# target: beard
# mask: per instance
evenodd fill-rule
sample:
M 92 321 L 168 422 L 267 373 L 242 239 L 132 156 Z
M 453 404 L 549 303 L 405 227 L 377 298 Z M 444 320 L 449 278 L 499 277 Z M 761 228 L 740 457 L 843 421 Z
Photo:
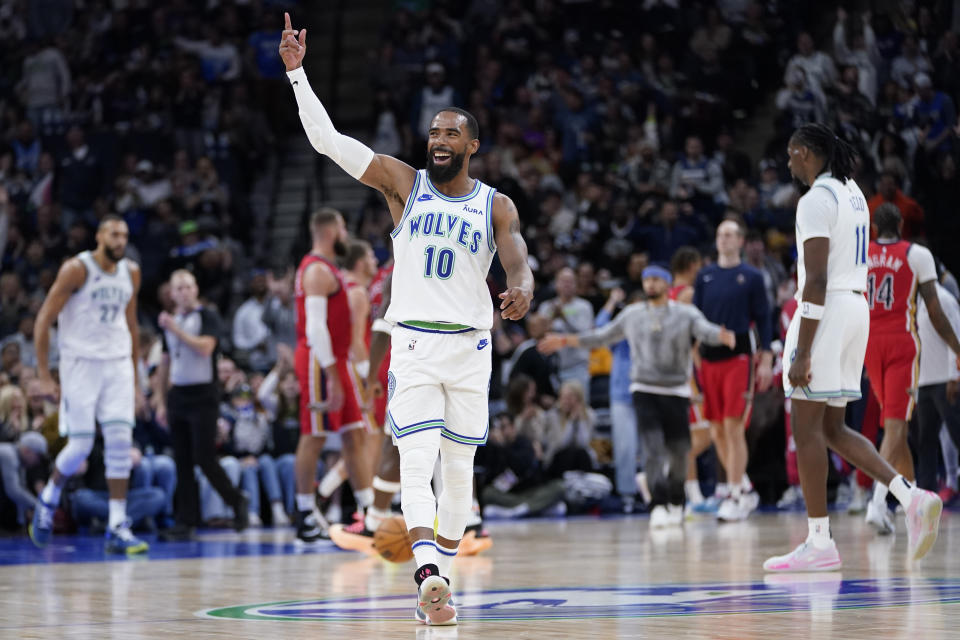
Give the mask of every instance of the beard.
M 465 153 L 456 154 L 452 155 L 449 164 L 442 166 L 435 164 L 432 153 L 428 153 L 426 167 L 427 173 L 431 181 L 435 184 L 442 184 L 451 181 L 462 169 L 465 159 Z
M 805 194 L 810 188 L 810 186 L 803 183 L 800 179 L 795 176 L 791 176 L 793 186 L 795 187 L 797 191 L 801 196 Z
M 125 255 L 125 247 L 118 249 L 113 249 L 109 247 L 104 247 L 104 253 L 108 259 L 115 263 L 119 262 Z
M 348 248 L 346 243 L 340 240 L 335 240 L 333 247 L 335 255 L 339 258 L 342 258 L 346 256 Z

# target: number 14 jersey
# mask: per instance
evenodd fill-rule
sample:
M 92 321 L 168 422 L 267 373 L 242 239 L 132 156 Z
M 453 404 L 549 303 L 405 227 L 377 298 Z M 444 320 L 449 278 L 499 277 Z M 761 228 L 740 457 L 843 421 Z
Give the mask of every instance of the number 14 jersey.
M 492 209 L 495 189 L 477 180 L 471 193 L 461 197 L 450 197 L 443 194 L 432 184 L 425 170 L 419 170 L 417 174 L 400 223 L 392 233 L 395 260 L 390 304 L 385 317 L 392 323 L 411 321 L 452 323 L 489 331 L 493 320 L 493 303 L 486 279 L 495 251 Z
M 867 297 L 870 310 L 870 333 L 916 333 L 917 296 L 920 283 L 925 283 L 936 279 L 936 268 L 931 252 L 924 247 L 902 240 L 881 242 L 875 241 L 870 243 L 868 261 L 869 268 L 867 290 Z

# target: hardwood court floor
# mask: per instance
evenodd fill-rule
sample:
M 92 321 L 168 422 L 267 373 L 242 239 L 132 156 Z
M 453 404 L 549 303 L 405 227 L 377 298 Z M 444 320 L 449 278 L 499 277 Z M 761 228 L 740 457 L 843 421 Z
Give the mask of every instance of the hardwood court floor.
M 946 513 L 936 547 L 918 568 L 907 566 L 902 516 L 896 537 L 878 538 L 857 518 L 836 513 L 832 521 L 845 565 L 841 572 L 808 576 L 765 576 L 760 564 L 768 555 L 783 552 L 806 536 L 803 514 L 755 515 L 745 523 L 720 525 L 706 521 L 688 522 L 683 532 L 650 532 L 646 518 L 545 520 L 490 524 L 495 546 L 482 556 L 456 560 L 454 581 L 462 619 L 458 628 L 422 627 L 413 621 L 412 563 L 399 566 L 347 552 L 294 553 L 289 531 L 213 532 L 194 544 L 155 544 L 148 559 L 105 561 L 98 538 L 56 538 L 51 548 L 36 551 L 25 540 L 0 539 L 0 638 L 150 638 L 309 639 L 326 638 L 504 640 L 518 638 L 700 638 L 723 639 L 815 638 L 928 640 L 960 637 L 960 516 Z

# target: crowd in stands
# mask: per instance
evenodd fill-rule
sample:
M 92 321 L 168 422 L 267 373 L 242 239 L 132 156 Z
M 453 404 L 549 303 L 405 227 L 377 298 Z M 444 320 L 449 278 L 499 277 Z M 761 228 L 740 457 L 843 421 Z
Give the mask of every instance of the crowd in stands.
M 609 352 L 568 348 L 549 358 L 536 351 L 536 341 L 548 331 L 584 331 L 642 295 L 641 271 L 652 262 L 667 265 L 681 247 L 692 247 L 710 261 L 717 223 L 732 217 L 747 225 L 744 261 L 762 272 L 773 320 L 794 292 L 793 212 L 800 193 L 786 170 L 786 141 L 797 125 L 822 121 L 860 151 L 856 180 L 875 207 L 890 200 L 902 210 L 910 239 L 926 242 L 949 271 L 960 273 L 960 255 L 949 244 L 960 235 L 957 101 L 960 97 L 958 21 L 947 3 L 917 2 L 876 14 L 840 10 L 828 3 L 647 0 L 633 3 L 500 0 L 444 1 L 399 4 L 383 30 L 369 75 L 377 99 L 370 146 L 422 167 L 428 118 L 450 103 L 471 110 L 481 125 L 481 149 L 471 163 L 472 174 L 513 198 L 519 210 L 538 286 L 534 311 L 524 323 L 495 322 L 490 441 L 477 457 L 481 499 L 495 514 L 560 513 L 578 497 L 604 495 L 597 473 L 613 478 L 614 457 L 607 434 L 618 390 Z M 122 215 L 130 227 L 129 257 L 141 264 L 141 378 L 145 393 L 159 354 L 156 313 L 172 308 L 165 280 L 176 267 L 195 273 L 203 299 L 233 321 L 217 371 L 223 391 L 220 426 L 221 462 L 233 482 L 256 498 L 251 511 L 278 525 L 293 511 L 292 455 L 297 439 L 297 387 L 289 356 L 294 337 L 292 266 L 300 256 L 269 256 L 269 213 L 251 205 L 251 191 L 272 166 L 276 139 L 288 135 L 292 104 L 277 46 L 280 2 L 120 2 L 59 0 L 40 3 L 0 0 L 0 412 L 1 524 L 10 529 L 21 523 L 60 446 L 56 399 L 36 394 L 33 321 L 62 260 L 90 247 L 97 220 L 110 211 Z M 133 482 L 140 524 L 162 523 L 173 514 L 169 434 L 149 403 L 138 416 Z M 781 426 L 752 438 L 751 474 L 768 502 L 786 487 Z M 93 456 L 71 487 L 70 521 L 95 525 L 107 511 L 101 459 Z M 382 199 L 374 193 L 360 212 L 347 212 L 355 232 L 387 260 L 392 222 Z M 201 487 L 206 522 L 230 520 L 230 511 L 207 485 Z M 753 419 L 780 426 L 783 411 L 771 410 Z M 504 286 L 496 263 L 489 279 L 492 291 Z

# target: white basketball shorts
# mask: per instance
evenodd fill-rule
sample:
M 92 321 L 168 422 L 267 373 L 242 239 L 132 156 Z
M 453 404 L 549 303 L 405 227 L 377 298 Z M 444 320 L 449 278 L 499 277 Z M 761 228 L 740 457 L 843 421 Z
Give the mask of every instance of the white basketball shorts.
M 488 396 L 492 364 L 490 331 L 471 329 L 457 333 L 407 328 L 401 322 L 392 331 L 391 359 L 388 380 L 387 423 L 395 440 L 427 429 L 441 429 L 441 436 L 465 445 L 484 445 L 488 435 Z
M 61 389 L 59 428 L 61 435 L 93 435 L 96 423 L 103 425 L 118 423 L 134 426 L 135 415 L 134 371 L 131 357 L 104 360 L 61 356 L 59 370 Z
M 786 397 L 794 399 L 825 402 L 831 406 L 845 406 L 847 402 L 861 398 L 860 388 L 869 331 L 869 310 L 864 295 L 850 291 L 827 292 L 824 307 L 824 314 L 817 327 L 811 351 L 811 380 L 808 386 L 793 388 L 788 379 L 788 371 L 796 356 L 796 350 L 801 317 L 797 311 L 792 319 L 785 338 L 783 373 L 783 384 Z

